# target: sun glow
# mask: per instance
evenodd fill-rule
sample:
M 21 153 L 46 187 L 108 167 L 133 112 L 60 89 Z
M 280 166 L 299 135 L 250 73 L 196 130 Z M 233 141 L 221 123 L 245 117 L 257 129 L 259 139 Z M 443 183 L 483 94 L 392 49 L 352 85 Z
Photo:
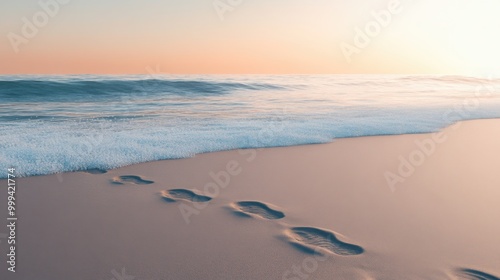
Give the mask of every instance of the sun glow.
M 436 59 L 436 61 L 442 60 L 448 67 L 460 73 L 479 76 L 490 75 L 498 76 L 500 72 L 500 38 L 496 35 L 500 29 L 500 18 L 497 13 L 500 9 L 500 1 L 479 1 L 455 0 L 453 1 L 435 1 L 434 9 L 426 12 L 422 11 L 413 11 L 413 17 L 421 17 L 421 22 L 410 30 L 416 30 L 422 46 L 431 45 L 429 49 L 434 49 L 433 57 L 429 57 L 428 60 Z

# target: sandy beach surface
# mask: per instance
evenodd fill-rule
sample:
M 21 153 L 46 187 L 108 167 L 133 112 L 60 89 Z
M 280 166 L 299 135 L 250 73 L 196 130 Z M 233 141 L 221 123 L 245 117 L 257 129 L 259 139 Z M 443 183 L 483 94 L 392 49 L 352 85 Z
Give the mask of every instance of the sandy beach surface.
M 107 171 L 77 172 L 17 179 L 17 223 L 16 274 L 6 270 L 7 230 L 3 225 L 0 247 L 2 264 L 0 280 L 64 280 L 241 279 L 362 279 L 398 280 L 409 279 L 500 279 L 500 120 L 479 120 L 459 123 L 434 134 L 384 136 L 338 139 L 328 144 L 218 152 L 198 155 L 192 158 L 144 163 Z M 7 210 L 2 206 L 0 217 L 6 224 Z M 2 187 L 2 205 L 6 204 L 6 188 Z M 6 180 L 0 180 L 2 186 L 7 186 Z

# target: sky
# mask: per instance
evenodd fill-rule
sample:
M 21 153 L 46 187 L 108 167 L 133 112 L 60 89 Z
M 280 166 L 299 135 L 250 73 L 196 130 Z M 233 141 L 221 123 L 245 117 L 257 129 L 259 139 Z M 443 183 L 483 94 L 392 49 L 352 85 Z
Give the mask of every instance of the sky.
M 149 73 L 190 74 L 449 74 L 483 75 L 500 73 L 500 38 L 497 34 L 500 29 L 500 1 L 495 0 L 253 0 L 19 0 L 15 1 L 0 1 L 0 74 L 145 74 Z

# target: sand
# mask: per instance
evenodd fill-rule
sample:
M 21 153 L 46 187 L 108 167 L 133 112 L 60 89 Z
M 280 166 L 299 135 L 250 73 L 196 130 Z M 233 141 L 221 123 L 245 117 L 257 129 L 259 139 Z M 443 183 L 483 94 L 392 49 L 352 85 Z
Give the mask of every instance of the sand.
M 500 279 L 500 271 L 500 120 L 480 120 L 459 123 L 436 134 L 385 136 L 338 139 L 328 144 L 220 152 L 198 155 L 192 158 L 145 163 L 107 171 L 78 172 L 22 178 L 17 181 L 18 240 L 16 273 L 7 272 L 5 263 L 7 248 L 6 238 L 0 240 L 2 266 L 0 279 L 69 280 L 89 279 L 116 280 L 188 279 L 481 279 Z M 6 207 L 1 206 L 0 219 L 6 221 Z M 1 200 L 5 206 L 6 190 L 2 187 Z M 7 180 L 0 180 L 3 187 Z

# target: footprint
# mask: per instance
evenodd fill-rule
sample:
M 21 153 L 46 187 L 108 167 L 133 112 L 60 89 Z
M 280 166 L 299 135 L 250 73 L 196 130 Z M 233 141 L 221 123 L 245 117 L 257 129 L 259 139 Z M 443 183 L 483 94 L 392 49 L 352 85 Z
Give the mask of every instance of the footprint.
M 486 273 L 481 271 L 470 269 L 466 269 L 462 268 L 457 270 L 457 276 L 461 278 L 458 279 L 475 280 L 500 280 L 500 278 L 497 277 Z
M 280 211 L 272 209 L 267 205 L 263 203 L 254 201 L 244 201 L 240 202 L 237 202 L 232 205 L 236 212 L 241 214 L 242 216 L 247 215 L 252 216 L 256 216 L 265 219 L 280 219 L 285 217 L 284 213 Z
M 172 189 L 170 190 L 166 190 L 161 192 L 163 199 L 169 202 L 173 202 L 179 199 L 186 200 L 194 202 L 206 202 L 212 200 L 212 198 L 207 196 L 197 194 L 194 192 L 190 190 L 184 189 Z
M 142 185 L 145 184 L 151 184 L 155 182 L 153 181 L 143 179 L 139 176 L 129 175 L 125 175 L 123 176 L 119 176 L 112 179 L 112 182 L 115 184 L 120 184 L 129 183 Z
M 298 249 L 309 254 L 317 254 L 319 249 L 328 251 L 328 252 L 343 256 L 359 255 L 363 253 L 364 249 L 361 247 L 356 245 L 343 242 L 338 239 L 333 232 L 311 227 L 293 227 L 287 231 L 287 235 L 291 244 Z

